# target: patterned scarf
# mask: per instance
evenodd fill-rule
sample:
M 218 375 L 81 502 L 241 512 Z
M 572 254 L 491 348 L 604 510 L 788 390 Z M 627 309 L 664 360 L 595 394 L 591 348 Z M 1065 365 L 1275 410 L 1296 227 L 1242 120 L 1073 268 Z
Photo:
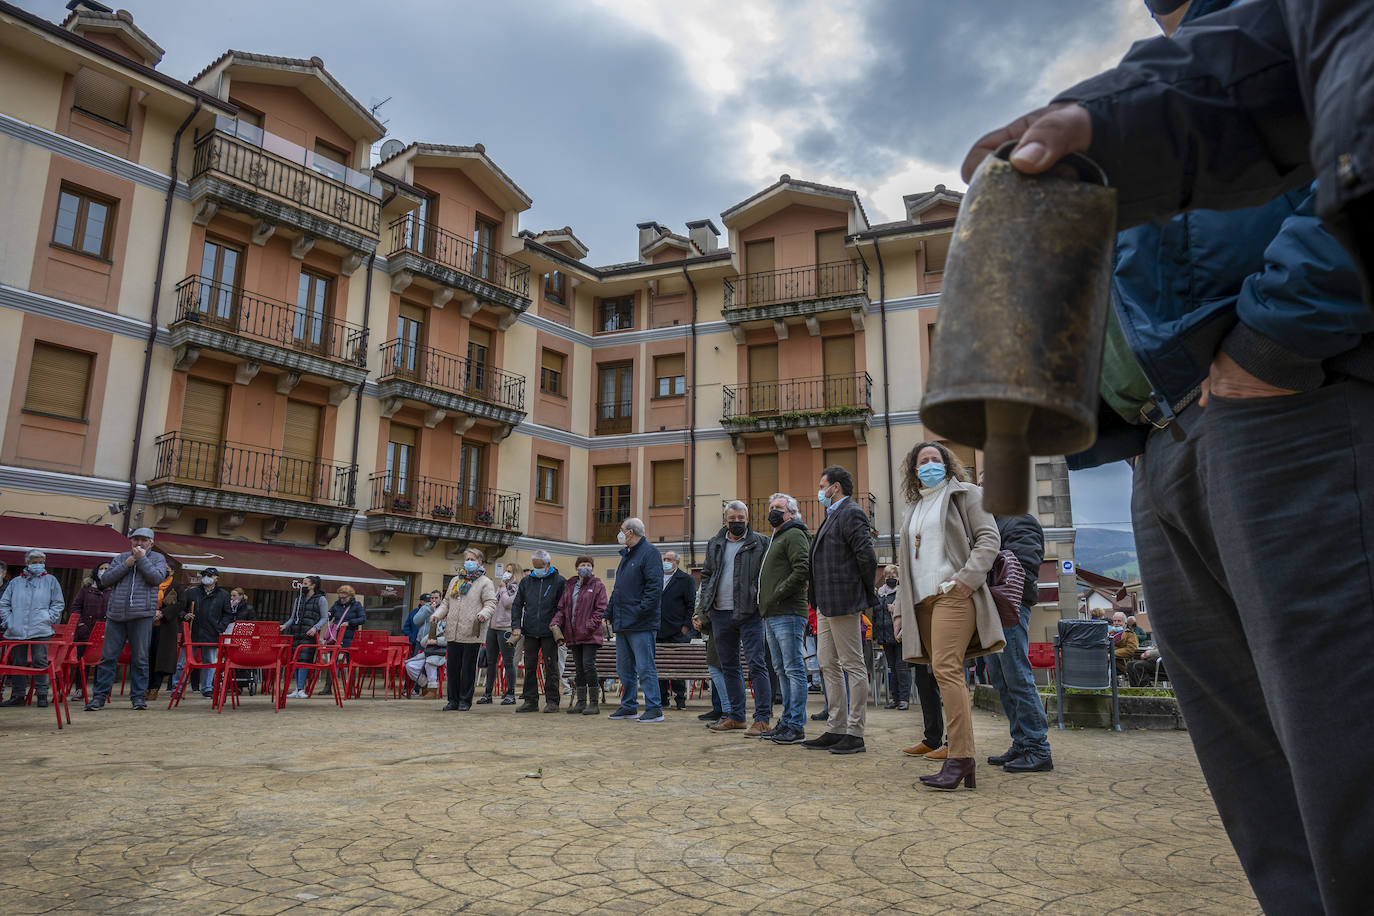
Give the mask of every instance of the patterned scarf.
M 475 572 L 469 573 L 465 571 L 459 573 L 450 592 L 450 595 L 465 596 L 470 589 L 472 583 L 484 574 L 484 568 L 480 567 Z

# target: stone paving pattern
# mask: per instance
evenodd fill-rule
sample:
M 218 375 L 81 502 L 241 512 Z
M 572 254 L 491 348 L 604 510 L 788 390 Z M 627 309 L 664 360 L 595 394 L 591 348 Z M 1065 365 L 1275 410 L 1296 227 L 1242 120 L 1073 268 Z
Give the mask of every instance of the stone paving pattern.
M 895 913 L 1218 914 L 1258 912 L 1183 732 L 1051 731 L 1057 769 L 1051 774 L 1014 775 L 980 764 L 977 790 L 943 794 L 913 785 L 939 764 L 902 758 L 898 749 L 919 739 L 920 711 L 870 711 L 867 754 L 845 757 L 708 732 L 697 721 L 701 700 L 656 725 L 542 713 L 517 715 L 498 705 L 440 714 L 437 701 L 355 701 L 339 711 L 328 698 L 291 702 L 279 715 L 260 696 L 215 716 L 202 699 L 136 714 L 121 697 L 97 715 L 73 708 L 74 725 L 58 733 L 49 709 L 0 709 L 0 771 L 5 789 L 5 854 L 0 859 L 0 913 L 50 912 L 248 914 L 352 912 L 521 913 L 754 911 Z M 1002 717 L 975 711 L 979 755 L 1001 752 L 1009 742 Z

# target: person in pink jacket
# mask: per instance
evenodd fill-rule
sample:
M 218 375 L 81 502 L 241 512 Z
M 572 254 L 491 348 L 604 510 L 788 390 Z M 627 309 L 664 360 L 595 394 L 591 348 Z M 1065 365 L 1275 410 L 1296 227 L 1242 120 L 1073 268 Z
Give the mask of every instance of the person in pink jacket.
M 596 652 L 604 640 L 603 617 L 608 598 L 604 583 L 593 574 L 593 560 L 587 556 L 579 556 L 575 562 L 577 575 L 568 578 L 551 623 L 559 645 L 567 645 L 573 657 L 576 672 L 574 684 L 576 699 L 568 714 L 598 715 L 600 690 L 596 667 Z

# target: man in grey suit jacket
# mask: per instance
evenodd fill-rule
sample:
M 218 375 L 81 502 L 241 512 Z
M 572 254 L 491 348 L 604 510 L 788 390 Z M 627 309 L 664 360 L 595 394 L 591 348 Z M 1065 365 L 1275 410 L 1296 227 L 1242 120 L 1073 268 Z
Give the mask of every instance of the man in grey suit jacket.
M 804 748 L 828 750 L 837 754 L 861 753 L 865 750 L 863 736 L 869 692 L 869 681 L 863 653 L 862 612 L 877 604 L 874 588 L 877 564 L 867 512 L 852 499 L 854 487 L 852 475 L 842 467 L 830 466 L 821 473 L 818 499 L 828 512 L 812 543 L 810 554 L 810 599 L 817 612 L 817 656 L 822 675 L 832 691 L 847 683 L 848 703 L 834 702 L 825 733 L 801 743 Z

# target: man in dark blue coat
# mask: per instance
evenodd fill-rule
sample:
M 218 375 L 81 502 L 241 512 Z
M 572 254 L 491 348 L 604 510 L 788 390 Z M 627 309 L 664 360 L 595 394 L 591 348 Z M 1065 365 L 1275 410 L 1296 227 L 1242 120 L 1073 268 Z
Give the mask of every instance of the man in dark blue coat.
M 662 560 L 658 550 L 646 539 L 644 523 L 638 518 L 628 518 L 622 524 L 618 539 L 622 546 L 621 559 L 603 623 L 608 635 L 616 635 L 617 673 L 624 692 L 620 705 L 608 718 L 613 719 L 634 719 L 643 723 L 655 723 L 664 721 L 654 654 L 655 639 L 660 627 L 660 608 L 662 588 Z M 638 691 L 641 687 L 646 698 L 643 715 L 638 714 Z
M 696 591 L 695 583 L 691 574 L 680 569 L 678 553 L 666 550 L 662 556 L 663 582 L 661 600 L 660 626 L 657 638 L 658 643 L 690 643 L 692 631 L 691 622 L 695 605 Z M 665 706 L 671 689 L 677 709 L 686 710 L 687 681 L 682 679 L 664 680 L 659 681 L 660 694 Z

